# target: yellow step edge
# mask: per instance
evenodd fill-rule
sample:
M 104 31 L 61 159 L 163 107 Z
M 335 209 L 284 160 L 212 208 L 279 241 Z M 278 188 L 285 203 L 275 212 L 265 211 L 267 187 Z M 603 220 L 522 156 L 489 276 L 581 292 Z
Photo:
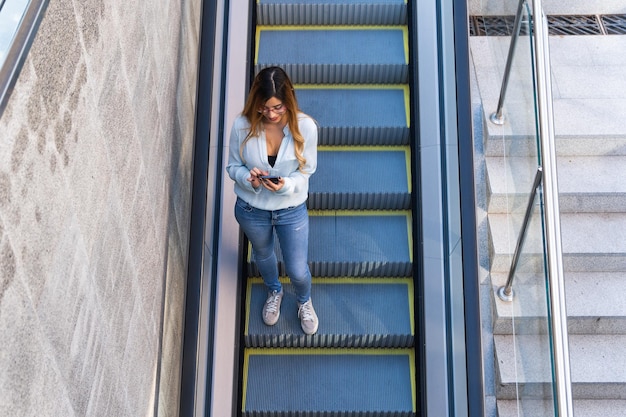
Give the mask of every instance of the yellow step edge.
M 322 146 L 318 146 L 318 151 L 323 152 L 335 152 L 354 151 L 375 152 L 396 151 L 403 150 L 405 154 L 405 163 L 407 183 L 407 190 L 409 194 L 412 193 L 411 161 L 410 146 L 375 145 L 371 146 L 340 146 L 324 145 Z
M 360 216 L 405 216 L 407 224 L 407 239 L 409 255 L 409 261 L 413 263 L 413 251 L 412 228 L 412 218 L 410 210 L 397 210 L 393 211 L 381 210 L 360 210 L 356 211 L 352 210 L 309 210 L 309 216 L 354 216 L 352 217 Z M 251 245 L 248 241 L 247 263 L 252 263 L 252 250 Z
M 261 3 L 262 0 L 256 0 L 257 5 L 258 4 L 262 4 Z M 404 0 L 404 4 L 408 4 L 408 0 Z M 339 1 L 338 4 L 341 4 Z M 322 5 L 326 5 L 324 4 L 322 3 Z M 271 4 L 271 2 L 268 3 Z M 266 4 L 268 4 L 267 2 Z M 280 4 L 282 4 L 281 2 Z
M 254 60 L 255 66 L 258 62 L 258 55 L 260 43 L 260 35 L 262 31 L 306 31 L 331 31 L 335 30 L 339 31 L 370 30 L 398 30 L 402 31 L 403 37 L 403 41 L 405 60 L 405 64 L 409 63 L 409 46 L 408 26 L 404 25 L 318 25 L 313 25 L 309 26 L 305 25 L 260 25 L 256 27 L 255 38 L 256 42 Z
M 378 348 L 245 348 L 244 352 L 242 396 L 242 411 L 245 411 L 247 395 L 247 384 L 250 356 L 257 355 L 317 355 L 321 356 L 338 355 L 368 355 L 407 356 L 409 360 L 409 368 L 411 385 L 412 401 L 412 411 L 416 413 L 416 380 L 415 353 L 413 349 L 408 349 L 386 348 L 382 349 Z
M 272 30 L 283 31 L 290 30 L 294 31 L 301 30 L 322 30 L 326 31 L 339 30 L 399 30 L 407 31 L 407 25 L 259 25 L 256 27 L 257 33 L 263 30 Z
M 370 84 L 364 84 L 359 84 L 294 84 L 294 88 L 297 90 L 299 89 L 303 90 L 308 89 L 329 89 L 333 90 L 344 89 L 361 90 L 365 89 L 378 90 L 403 90 L 408 93 L 409 89 L 408 84 L 384 84 L 380 83 Z
M 327 210 L 317 209 L 315 210 L 309 210 L 309 215 L 312 216 L 379 216 L 402 216 L 411 217 L 411 210 L 350 210 L 346 209 L 338 210 L 329 209 Z
M 294 84 L 294 89 L 297 90 L 350 90 L 348 89 L 357 90 L 403 90 L 404 95 L 405 118 L 407 127 L 410 127 L 410 87 L 406 84 Z
M 388 284 L 390 285 L 399 283 L 408 285 L 412 291 L 413 281 L 410 277 L 351 277 L 348 276 L 344 277 L 312 277 L 312 284 L 330 284 L 334 285 L 349 284 Z M 248 285 L 259 284 L 263 283 L 262 277 L 258 276 L 248 277 Z M 285 276 L 280 276 L 279 281 L 284 284 L 290 284 L 290 279 Z
M 409 310 L 410 326 L 411 333 L 415 334 L 414 315 L 415 314 L 414 307 L 415 303 L 414 296 L 414 284 L 412 278 L 400 277 L 312 277 L 312 285 L 323 284 L 337 285 L 348 284 L 375 284 L 392 285 L 403 284 L 407 286 Z M 262 277 L 248 277 L 246 285 L 246 312 L 250 313 L 250 305 L 252 289 L 252 285 L 259 285 L 264 283 Z M 244 334 L 249 334 L 249 314 L 245 314 Z M 283 285 L 290 284 L 290 278 L 282 276 L 278 279 Z
M 270 355 L 318 355 L 322 356 L 333 355 L 343 355 L 347 354 L 354 355 L 372 355 L 381 356 L 385 355 L 396 356 L 403 356 L 414 357 L 414 350 L 410 348 L 337 348 L 302 348 L 299 347 L 295 348 L 246 348 L 246 356 L 261 355 L 265 356 Z
M 406 153 L 410 152 L 410 147 L 406 145 L 372 145 L 360 146 L 342 145 L 338 146 L 330 145 L 321 145 L 317 147 L 318 151 L 326 152 L 337 151 L 335 152 L 352 151 L 375 152 L 394 151 L 398 151 L 402 150 Z
M 409 256 L 410 262 L 413 262 L 413 252 L 412 229 L 412 214 L 410 210 L 309 210 L 309 216 L 354 216 L 352 217 L 360 216 L 405 216 L 407 224 L 407 233 Z

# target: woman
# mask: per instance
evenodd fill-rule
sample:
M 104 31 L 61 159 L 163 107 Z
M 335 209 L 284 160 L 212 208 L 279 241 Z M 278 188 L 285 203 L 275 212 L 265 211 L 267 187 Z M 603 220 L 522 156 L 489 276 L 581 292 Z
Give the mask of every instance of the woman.
M 226 172 L 234 180 L 237 199 L 235 207 L 235 216 L 252 246 L 254 259 L 269 293 L 261 313 L 266 325 L 274 325 L 278 321 L 283 294 L 274 247 L 274 230 L 279 241 L 287 274 L 295 290 L 298 304 L 298 316 L 305 334 L 315 334 L 318 328 L 318 319 L 310 299 L 311 279 L 307 256 L 308 250 L 309 218 L 306 206 L 309 176 L 315 172 L 317 164 L 317 124 L 312 118 L 299 110 L 293 86 L 286 73 L 280 67 L 269 67 L 259 72 L 253 83 L 242 113 L 234 122 L 230 138 L 229 160 Z

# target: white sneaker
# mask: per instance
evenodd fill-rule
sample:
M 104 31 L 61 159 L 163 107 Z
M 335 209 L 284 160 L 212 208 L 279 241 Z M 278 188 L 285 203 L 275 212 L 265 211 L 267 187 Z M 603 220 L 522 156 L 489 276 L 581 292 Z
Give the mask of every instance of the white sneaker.
M 317 332 L 319 321 L 311 301 L 310 299 L 303 304 L 298 303 L 299 308 L 298 311 L 298 316 L 301 321 L 301 327 L 305 334 L 310 335 L 314 334 Z
M 283 295 L 283 291 L 282 288 L 280 292 L 274 291 L 268 293 L 268 296 L 264 305 L 262 313 L 262 317 L 265 324 L 271 326 L 276 324 L 279 318 L 280 314 L 280 307 Z

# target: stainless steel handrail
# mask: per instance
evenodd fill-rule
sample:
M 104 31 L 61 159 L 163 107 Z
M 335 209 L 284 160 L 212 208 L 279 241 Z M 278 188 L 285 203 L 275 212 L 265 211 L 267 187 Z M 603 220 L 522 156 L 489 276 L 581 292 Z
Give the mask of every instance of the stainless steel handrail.
M 512 63 L 517 42 L 521 28 L 523 7 L 527 0 L 519 0 L 518 7 L 516 14 L 511 41 L 509 48 L 506 64 L 497 107 L 495 112 L 490 116 L 490 120 L 495 124 L 500 125 L 504 124 L 503 109 L 504 101 L 511 71 Z
M 542 167 L 538 167 L 533 183 L 532 187 L 526 208 L 525 215 L 522 224 L 511 264 L 507 281 L 505 285 L 500 287 L 497 292 L 500 299 L 507 302 L 511 302 L 513 299 L 513 293 L 512 286 L 514 277 L 522 247 L 525 239 L 535 197 L 542 180 Z
M 552 345 L 554 380 L 554 395 L 556 416 L 569 417 L 573 415 L 569 353 L 563 270 L 556 158 L 553 112 L 552 105 L 551 76 L 549 66 L 549 52 L 548 23 L 540 0 L 532 0 L 532 17 L 533 23 L 532 32 L 535 57 L 533 68 L 536 85 L 537 123 L 542 165 L 537 171 L 521 232 L 506 285 L 498 290 L 498 294 L 504 301 L 511 301 L 513 295 L 511 287 L 521 246 L 525 238 L 529 218 L 536 191 L 541 183 L 543 187 L 544 199 L 544 214 L 548 289 L 550 297 L 549 307 L 550 317 L 549 325 Z M 521 25 L 521 14 L 526 0 L 520 0 L 510 46 L 497 111 L 489 117 L 494 124 L 503 124 L 502 109 L 507 87 L 514 52 Z
M 538 123 L 543 170 L 544 214 L 547 257 L 548 281 L 550 300 L 549 306 L 551 315 L 550 330 L 552 340 L 555 384 L 554 389 L 555 406 L 558 417 L 573 417 L 568 339 L 563 270 L 557 175 L 556 155 L 552 101 L 552 85 L 549 64 L 549 44 L 547 19 L 543 12 L 541 0 L 533 0 L 532 11 L 534 21 L 533 30 L 533 41 L 535 52 L 535 74 L 537 89 L 537 97 Z

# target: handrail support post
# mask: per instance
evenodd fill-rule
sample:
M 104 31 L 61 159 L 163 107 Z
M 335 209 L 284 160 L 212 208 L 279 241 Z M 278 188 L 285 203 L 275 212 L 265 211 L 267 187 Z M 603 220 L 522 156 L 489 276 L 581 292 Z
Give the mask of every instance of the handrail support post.
M 502 301 L 509 302 L 513 301 L 513 294 L 512 285 L 521 251 L 527 232 L 533 205 L 538 188 L 542 180 L 542 167 L 539 166 L 536 172 L 526 208 L 524 217 L 513 256 L 506 284 L 498 289 L 497 294 Z
M 490 119 L 496 125 L 504 125 L 503 109 L 504 101 L 508 84 L 515 50 L 521 27 L 523 6 L 526 0 L 520 0 L 518 4 L 511 40 L 508 52 L 504 74 L 497 107 L 495 112 L 491 114 Z

